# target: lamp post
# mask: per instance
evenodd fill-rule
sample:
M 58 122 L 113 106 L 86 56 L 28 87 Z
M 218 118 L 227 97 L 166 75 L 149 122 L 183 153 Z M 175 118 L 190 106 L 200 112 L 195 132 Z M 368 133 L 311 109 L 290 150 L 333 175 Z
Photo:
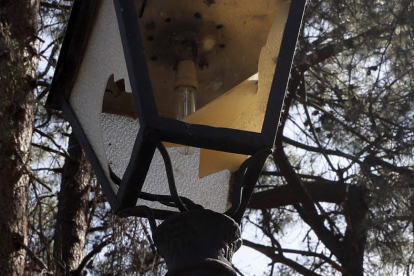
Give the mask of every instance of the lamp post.
M 48 105 L 63 111 L 89 159 L 113 211 L 120 216 L 141 216 L 149 218 L 155 244 L 166 261 L 170 275 L 236 275 L 230 264 L 232 255 L 241 245 L 239 225 L 265 161 L 273 146 L 306 0 L 215 1 L 119 0 L 75 0 L 48 100 Z M 158 227 L 155 219 L 165 220 Z

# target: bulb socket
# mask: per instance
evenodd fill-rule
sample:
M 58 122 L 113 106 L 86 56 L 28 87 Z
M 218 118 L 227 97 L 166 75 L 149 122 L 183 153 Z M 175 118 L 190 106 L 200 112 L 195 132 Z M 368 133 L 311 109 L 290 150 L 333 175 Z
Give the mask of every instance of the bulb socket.
M 174 84 L 174 89 L 175 89 L 180 86 L 191 86 L 197 89 L 198 85 L 196 70 L 195 62 L 192 60 L 180 60 L 177 65 L 176 76 Z

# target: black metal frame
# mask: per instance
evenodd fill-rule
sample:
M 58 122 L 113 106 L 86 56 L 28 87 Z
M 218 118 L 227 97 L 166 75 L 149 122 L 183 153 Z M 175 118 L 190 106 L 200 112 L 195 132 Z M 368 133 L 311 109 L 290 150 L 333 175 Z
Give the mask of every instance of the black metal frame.
M 148 140 L 144 139 L 145 132 L 149 129 L 157 132 L 162 141 L 170 142 L 189 146 L 241 154 L 252 155 L 261 150 L 272 147 L 276 134 L 289 77 L 292 62 L 306 0 L 294 0 L 291 5 L 281 45 L 280 53 L 267 107 L 265 118 L 261 133 L 252 132 L 194 124 L 190 124 L 177 120 L 159 117 L 151 85 L 144 50 L 142 44 L 139 24 L 133 1 L 114 0 L 128 71 L 141 126 L 139 135 L 134 148 L 131 161 L 124 176 L 117 196 L 122 208 L 134 206 L 138 198 L 155 149 L 154 145 L 149 145 Z M 265 160 L 262 160 L 261 164 L 254 175 L 257 180 Z
M 292 0 L 282 42 L 276 70 L 271 89 L 264 122 L 261 133 L 252 132 L 194 124 L 190 124 L 177 120 L 159 117 L 151 85 L 144 50 L 142 44 L 140 30 L 135 6 L 132 0 L 114 0 L 115 7 L 130 81 L 140 123 L 140 129 L 136 139 L 129 164 L 120 183 L 118 194 L 114 193 L 105 174 L 74 113 L 71 109 L 67 100 L 68 96 L 67 91 L 60 100 L 61 107 L 68 119 L 78 139 L 92 164 L 105 193 L 112 208 L 115 212 L 119 212 L 135 205 L 140 195 L 149 167 L 154 155 L 156 147 L 146 136 L 147 131 L 155 132 L 162 141 L 202 148 L 239 154 L 252 155 L 267 148 L 272 148 L 276 134 L 289 77 L 296 44 L 300 28 L 306 0 Z M 244 188 L 239 209 L 234 214 L 235 220 L 240 222 L 266 158 L 258 158 L 246 173 L 245 181 L 249 183 Z M 165 217 L 172 212 L 157 210 L 154 214 L 156 218 Z M 57 71 L 65 68 L 65 61 L 59 60 Z M 71 43 L 71 39 L 65 38 L 64 44 Z M 51 86 L 60 86 L 55 81 Z M 66 51 L 67 46 L 63 46 L 62 51 Z M 82 54 L 85 48 L 80 48 Z M 74 70 L 75 77 L 78 70 Z M 75 1 L 75 6 L 80 1 Z M 86 38 L 82 41 L 86 44 Z M 69 90 L 66 86 L 65 91 Z

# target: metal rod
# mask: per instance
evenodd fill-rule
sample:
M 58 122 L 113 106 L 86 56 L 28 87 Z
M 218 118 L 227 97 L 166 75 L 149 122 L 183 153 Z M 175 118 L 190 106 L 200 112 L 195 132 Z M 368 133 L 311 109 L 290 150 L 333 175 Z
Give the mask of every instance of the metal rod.
M 146 206 L 135 206 L 133 207 L 125 208 L 117 214 L 121 217 L 136 216 L 142 216 L 142 214 L 145 214 L 149 222 L 152 233 L 157 229 L 157 226 L 155 218 L 152 209 Z
M 141 191 L 139 198 L 150 201 L 156 201 L 166 206 L 177 208 L 178 208 L 174 201 L 172 197 L 167 195 L 160 195 L 142 192 Z M 202 206 L 195 203 L 191 200 L 185 197 L 180 196 L 181 201 L 187 206 L 187 208 L 191 210 L 200 209 L 204 209 Z
M 177 208 L 176 204 L 172 202 L 174 202 L 170 196 L 170 199 L 166 199 L 162 197 L 159 195 L 150 194 L 150 193 L 141 192 L 139 198 L 145 200 L 151 201 L 153 202 L 155 201 L 160 203 L 164 205 L 165 206 L 176 208 Z
M 146 134 L 147 138 L 152 142 L 154 143 L 154 144 L 160 152 L 163 158 L 166 170 L 169 188 L 171 196 L 176 204 L 178 209 L 182 212 L 189 211 L 188 209 L 183 203 L 180 198 L 176 187 L 171 160 L 167 151 L 165 147 L 158 136 L 155 132 L 155 131 L 148 130 Z
M 242 200 L 242 192 L 245 185 L 244 186 L 245 179 L 245 175 L 246 175 L 250 165 L 256 162 L 262 162 L 264 156 L 269 156 L 272 152 L 273 151 L 269 148 L 265 148 L 257 152 L 249 158 L 242 163 L 238 170 L 236 174 L 236 184 L 235 193 L 233 197 L 232 204 L 231 208 L 224 213 L 224 214 L 229 216 L 232 217 L 236 214 L 241 204 Z

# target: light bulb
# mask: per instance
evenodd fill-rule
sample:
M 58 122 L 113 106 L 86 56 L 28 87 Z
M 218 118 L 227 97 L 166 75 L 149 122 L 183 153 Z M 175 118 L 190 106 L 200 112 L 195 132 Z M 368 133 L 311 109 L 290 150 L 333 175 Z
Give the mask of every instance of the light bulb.
M 181 120 L 191 114 L 195 112 L 196 108 L 195 102 L 195 98 L 196 88 L 192 86 L 185 85 L 183 86 L 179 86 L 175 89 L 176 97 L 176 119 Z M 194 147 L 182 146 L 184 147 L 179 147 L 177 151 L 181 154 L 186 155 L 190 155 L 195 153 L 196 149 Z
M 192 86 L 178 86 L 175 90 L 177 102 L 176 105 L 176 119 L 181 120 L 186 117 L 192 113 L 196 110 L 195 102 L 195 98 L 196 88 Z M 180 147 L 177 151 L 181 154 L 186 155 L 190 155 L 195 153 L 196 149 L 193 147 L 183 146 L 185 147 Z
M 195 98 L 196 88 L 192 86 L 186 85 L 182 85 L 184 86 L 179 86 L 175 89 L 176 97 L 176 119 L 181 120 L 191 114 L 195 112 L 196 108 L 195 102 Z
M 193 60 L 183 60 L 178 63 L 177 68 L 176 78 L 174 88 L 175 86 L 175 117 L 177 120 L 181 120 L 196 111 L 196 98 L 197 84 L 198 86 L 196 75 L 195 65 Z M 196 149 L 192 147 L 183 146 L 185 147 L 179 147 L 178 152 L 184 155 L 189 155 L 195 153 Z

